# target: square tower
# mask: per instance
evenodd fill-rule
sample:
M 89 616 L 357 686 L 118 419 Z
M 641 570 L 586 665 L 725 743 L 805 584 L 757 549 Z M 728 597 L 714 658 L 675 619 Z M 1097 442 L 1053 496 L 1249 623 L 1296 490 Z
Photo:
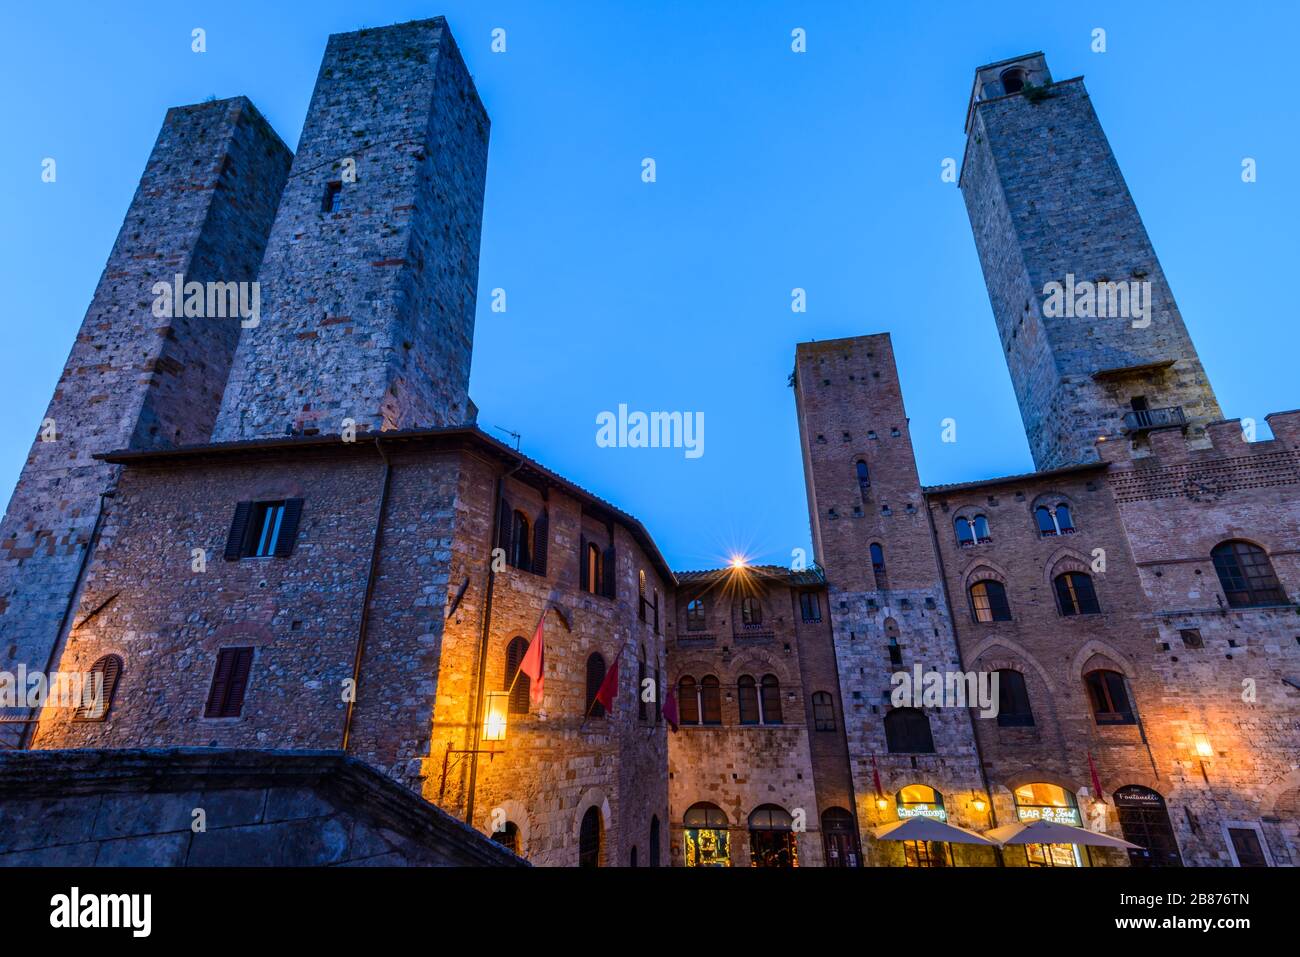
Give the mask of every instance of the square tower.
M 246 97 L 169 109 L 0 526 L 0 671 L 14 671 L 18 664 L 44 671 L 65 617 L 70 616 L 82 566 L 96 527 L 102 496 L 114 486 L 117 467 L 93 458 L 99 452 L 208 442 L 240 333 L 240 320 L 232 311 L 194 316 L 179 308 L 157 310 L 157 283 L 172 288 L 176 276 L 208 286 L 253 283 L 292 157 L 287 148 Z M 12 742 L 20 723 L 0 724 L 0 746 Z
M 960 182 L 1004 352 L 1006 356 L 1036 467 L 1041 470 L 1095 460 L 1094 442 L 1101 436 L 1125 435 L 1142 455 L 1149 429 L 1183 425 L 1195 443 L 1202 440 L 1205 425 L 1222 415 L 1141 219 L 1080 77 L 1054 82 L 1041 52 L 982 66 L 977 70 L 966 119 L 967 143 Z
M 358 431 L 460 425 L 473 418 L 468 396 L 489 121 L 444 18 L 330 36 L 292 168 L 260 271 L 263 314 L 260 326 L 244 329 L 213 438 L 220 442 L 280 436 L 288 432 L 339 433 L 350 418 Z

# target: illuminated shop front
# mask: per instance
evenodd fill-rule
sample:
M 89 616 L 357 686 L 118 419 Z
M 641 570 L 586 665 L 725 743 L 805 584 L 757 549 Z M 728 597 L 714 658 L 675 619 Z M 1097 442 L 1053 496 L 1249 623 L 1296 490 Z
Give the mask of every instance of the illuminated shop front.
M 687 810 L 683 819 L 683 832 L 685 867 L 731 867 L 728 821 L 725 812 L 713 804 L 702 802 L 694 805 Z
M 913 784 L 900 789 L 896 795 L 897 814 L 900 819 L 922 817 L 946 822 L 947 814 L 944 806 L 942 793 L 926 785 Z M 903 841 L 905 867 L 946 867 L 954 864 L 951 845 L 945 841 Z
M 1040 820 L 1081 827 L 1082 821 L 1075 794 L 1060 786 L 1044 783 L 1025 784 L 1014 791 L 1017 819 L 1024 823 Z M 1084 864 L 1078 846 L 1073 844 L 1026 844 L 1025 848 L 1028 865 L 1034 867 L 1080 867 Z
M 1131 867 L 1182 867 L 1182 860 L 1164 799 L 1158 792 L 1144 786 L 1127 785 L 1114 790 L 1112 797 L 1124 838 L 1138 845 L 1138 849 L 1128 851 Z
M 798 866 L 797 842 L 793 830 L 793 820 L 790 814 L 778 805 L 768 804 L 757 807 L 749 816 L 751 866 L 787 868 Z

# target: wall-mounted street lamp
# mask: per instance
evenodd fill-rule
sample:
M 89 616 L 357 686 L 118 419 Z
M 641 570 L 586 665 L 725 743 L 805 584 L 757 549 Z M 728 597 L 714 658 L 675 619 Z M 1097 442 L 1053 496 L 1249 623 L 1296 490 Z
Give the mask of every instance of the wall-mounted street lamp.
M 1205 783 L 1209 786 L 1208 774 L 1205 764 L 1205 760 L 1214 756 L 1213 748 L 1206 734 L 1195 734 L 1193 738 L 1194 747 L 1199 760 L 1200 769 Z
M 981 796 L 977 796 L 972 800 L 971 805 L 976 812 L 981 814 L 986 811 L 988 806 L 986 801 Z
M 483 714 L 483 725 L 479 741 L 491 745 L 496 745 L 505 743 L 508 728 L 509 698 L 510 693 L 506 691 L 488 691 L 485 695 Z M 503 749 L 495 747 L 462 749 L 453 749 L 449 740 L 445 751 L 439 791 L 439 804 L 444 797 L 448 774 L 466 755 L 487 754 L 490 760 Z M 453 762 L 452 755 L 457 756 Z

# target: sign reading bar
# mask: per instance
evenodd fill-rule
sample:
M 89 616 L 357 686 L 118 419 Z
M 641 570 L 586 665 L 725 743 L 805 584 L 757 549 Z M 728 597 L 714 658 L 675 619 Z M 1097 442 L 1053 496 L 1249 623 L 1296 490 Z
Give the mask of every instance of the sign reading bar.
M 1080 814 L 1077 808 L 1056 806 L 1030 805 L 1020 805 L 1017 809 L 1019 821 L 1045 820 L 1051 822 L 1078 826 L 1082 824 Z

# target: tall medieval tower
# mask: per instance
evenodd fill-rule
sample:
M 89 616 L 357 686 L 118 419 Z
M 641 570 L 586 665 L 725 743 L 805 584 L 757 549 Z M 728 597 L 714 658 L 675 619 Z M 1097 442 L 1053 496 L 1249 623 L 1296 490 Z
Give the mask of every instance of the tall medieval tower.
M 488 118 L 444 18 L 437 18 L 331 36 L 259 276 L 263 311 L 261 324 L 243 333 L 213 437 L 222 442 L 279 436 L 291 432 L 338 434 L 351 419 L 358 431 L 461 425 L 473 419 L 468 392 L 489 129 Z
M 1080 78 L 1053 82 L 1042 54 L 1034 53 L 977 69 L 966 121 L 967 143 L 960 182 L 1002 343 L 1037 469 L 1043 470 L 1097 459 L 1093 443 L 1101 436 L 1126 436 L 1141 455 L 1148 429 L 1183 425 L 1194 442 L 1203 442 L 1205 424 L 1223 417 L 1139 214 Z
M 877 772 L 887 796 L 920 778 L 952 796 L 954 807 L 964 806 L 956 797 L 981 789 L 972 721 L 964 708 L 938 708 L 891 717 L 891 675 L 920 666 L 926 671 L 961 671 L 953 625 L 943 591 L 938 555 L 918 475 L 890 337 L 884 334 L 798 344 L 794 385 L 816 559 L 825 571 L 858 821 L 866 841 L 872 822 L 885 823 L 874 800 Z
M 289 151 L 246 97 L 169 109 L 0 527 L 0 671 L 46 670 L 63 621 L 72 611 L 77 583 L 101 513 L 101 496 L 111 490 L 117 469 L 92 457 L 111 450 L 204 442 L 209 439 L 240 333 L 239 319 L 154 314 L 155 283 L 173 284 L 178 273 L 187 281 L 235 283 L 254 280 L 291 159 Z M 25 712 L 0 714 L 0 747 L 15 744 Z

